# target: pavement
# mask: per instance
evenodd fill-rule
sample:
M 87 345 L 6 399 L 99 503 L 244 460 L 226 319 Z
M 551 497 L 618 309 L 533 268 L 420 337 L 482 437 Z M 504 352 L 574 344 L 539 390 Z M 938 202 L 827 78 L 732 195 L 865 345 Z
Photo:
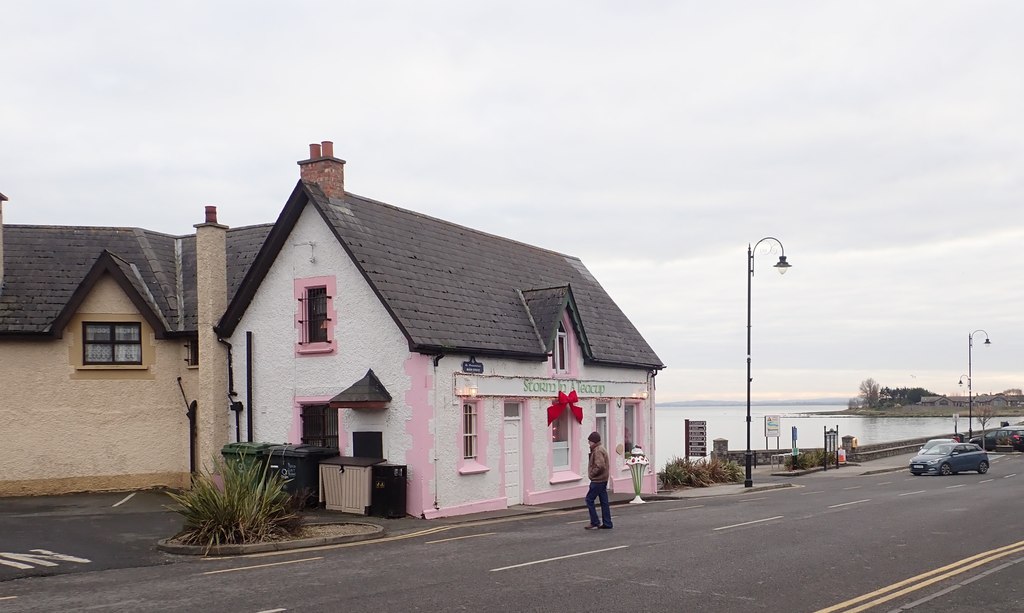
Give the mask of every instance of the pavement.
M 15 551 L 19 541 L 53 533 L 55 525 L 64 533 L 61 538 L 75 540 L 73 532 L 80 531 L 82 540 L 97 546 L 107 543 L 136 550 L 152 549 L 158 541 L 172 536 L 181 527 L 181 519 L 171 508 L 173 502 L 164 491 L 147 490 L 136 492 L 110 492 L 28 497 L 0 498 L 0 542 L 0 549 Z M 802 471 L 780 471 L 778 467 L 763 465 L 752 468 L 752 487 L 744 487 L 743 483 L 721 484 L 703 488 L 687 488 L 642 495 L 643 501 L 689 499 L 728 496 L 740 496 L 754 492 L 796 486 L 801 481 L 864 475 L 907 470 L 911 453 L 856 464 L 850 463 L 823 472 L 820 468 Z M 334 537 L 333 543 L 414 532 L 439 526 L 486 522 L 556 511 L 578 510 L 585 516 L 585 504 L 581 498 L 542 505 L 518 505 L 499 510 L 427 520 L 410 516 L 392 519 L 343 513 L 321 509 L 307 509 L 303 520 L 310 524 L 337 523 L 368 524 L 373 536 Z M 629 504 L 634 498 L 633 492 L 610 492 L 611 505 Z M 312 542 L 308 540 L 292 544 L 275 544 L 275 550 L 323 544 L 323 541 Z M 233 551 L 229 553 L 245 553 L 249 550 Z

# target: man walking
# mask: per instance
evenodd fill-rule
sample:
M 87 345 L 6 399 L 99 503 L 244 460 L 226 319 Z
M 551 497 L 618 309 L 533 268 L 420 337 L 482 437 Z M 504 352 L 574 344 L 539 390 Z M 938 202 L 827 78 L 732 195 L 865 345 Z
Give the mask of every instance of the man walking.
M 601 435 L 595 431 L 588 436 L 590 451 L 588 466 L 588 476 L 591 482 L 588 493 L 585 499 L 590 518 L 590 524 L 584 528 L 588 530 L 601 529 L 612 529 L 613 527 L 607 490 L 607 484 L 609 476 L 609 458 L 607 452 L 601 445 Z M 595 499 L 599 499 L 601 507 L 601 523 L 598 522 L 598 517 L 595 506 Z

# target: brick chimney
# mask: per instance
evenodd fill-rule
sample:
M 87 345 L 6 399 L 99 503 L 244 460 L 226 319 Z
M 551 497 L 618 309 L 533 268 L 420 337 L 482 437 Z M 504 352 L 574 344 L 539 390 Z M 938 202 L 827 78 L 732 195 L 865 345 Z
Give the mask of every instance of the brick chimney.
M 344 167 L 345 161 L 334 157 L 333 141 L 324 141 L 319 144 L 309 144 L 310 154 L 309 159 L 297 162 L 300 167 L 300 176 L 303 181 L 317 184 L 329 198 L 344 199 Z
M 4 194 L 0 193 L 0 296 L 3 292 L 4 278 L 4 260 L 3 237 L 3 220 L 2 216 L 3 210 L 3 203 L 9 199 Z
M 197 434 L 196 467 L 203 467 L 220 454 L 221 447 L 228 442 L 228 388 L 227 349 L 218 339 L 218 334 L 215 328 L 227 307 L 226 238 L 227 226 L 217 223 L 217 211 L 215 206 L 205 206 L 205 223 L 196 224 L 197 310 L 197 324 L 200 360 L 196 418 Z

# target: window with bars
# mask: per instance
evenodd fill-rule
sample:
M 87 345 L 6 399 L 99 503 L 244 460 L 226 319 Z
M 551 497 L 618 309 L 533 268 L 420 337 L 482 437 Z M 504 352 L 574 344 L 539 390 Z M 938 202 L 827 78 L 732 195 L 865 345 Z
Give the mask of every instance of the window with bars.
M 334 448 L 339 448 L 338 415 L 338 409 L 332 409 L 326 404 L 314 404 L 301 406 L 302 435 L 300 443 L 316 446 Z
M 463 403 L 463 459 L 477 459 L 477 409 L 475 403 Z
M 83 363 L 87 365 L 133 365 L 142 364 L 141 323 L 112 323 L 84 322 L 83 327 Z
M 304 303 L 304 317 L 302 321 L 303 337 L 302 343 L 324 343 L 329 342 L 328 331 L 329 320 L 328 315 L 328 298 L 327 287 L 308 287 L 302 299 Z
M 185 361 L 187 365 L 191 367 L 199 365 L 199 344 L 198 339 L 190 339 L 185 343 L 186 354 Z

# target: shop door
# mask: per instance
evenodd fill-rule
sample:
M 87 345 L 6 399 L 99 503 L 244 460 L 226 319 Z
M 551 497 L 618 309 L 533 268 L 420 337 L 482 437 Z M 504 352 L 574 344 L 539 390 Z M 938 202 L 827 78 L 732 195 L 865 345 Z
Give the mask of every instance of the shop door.
M 521 469 L 520 455 L 521 437 L 520 403 L 506 402 L 504 409 L 504 473 L 507 502 L 509 506 L 522 504 Z

